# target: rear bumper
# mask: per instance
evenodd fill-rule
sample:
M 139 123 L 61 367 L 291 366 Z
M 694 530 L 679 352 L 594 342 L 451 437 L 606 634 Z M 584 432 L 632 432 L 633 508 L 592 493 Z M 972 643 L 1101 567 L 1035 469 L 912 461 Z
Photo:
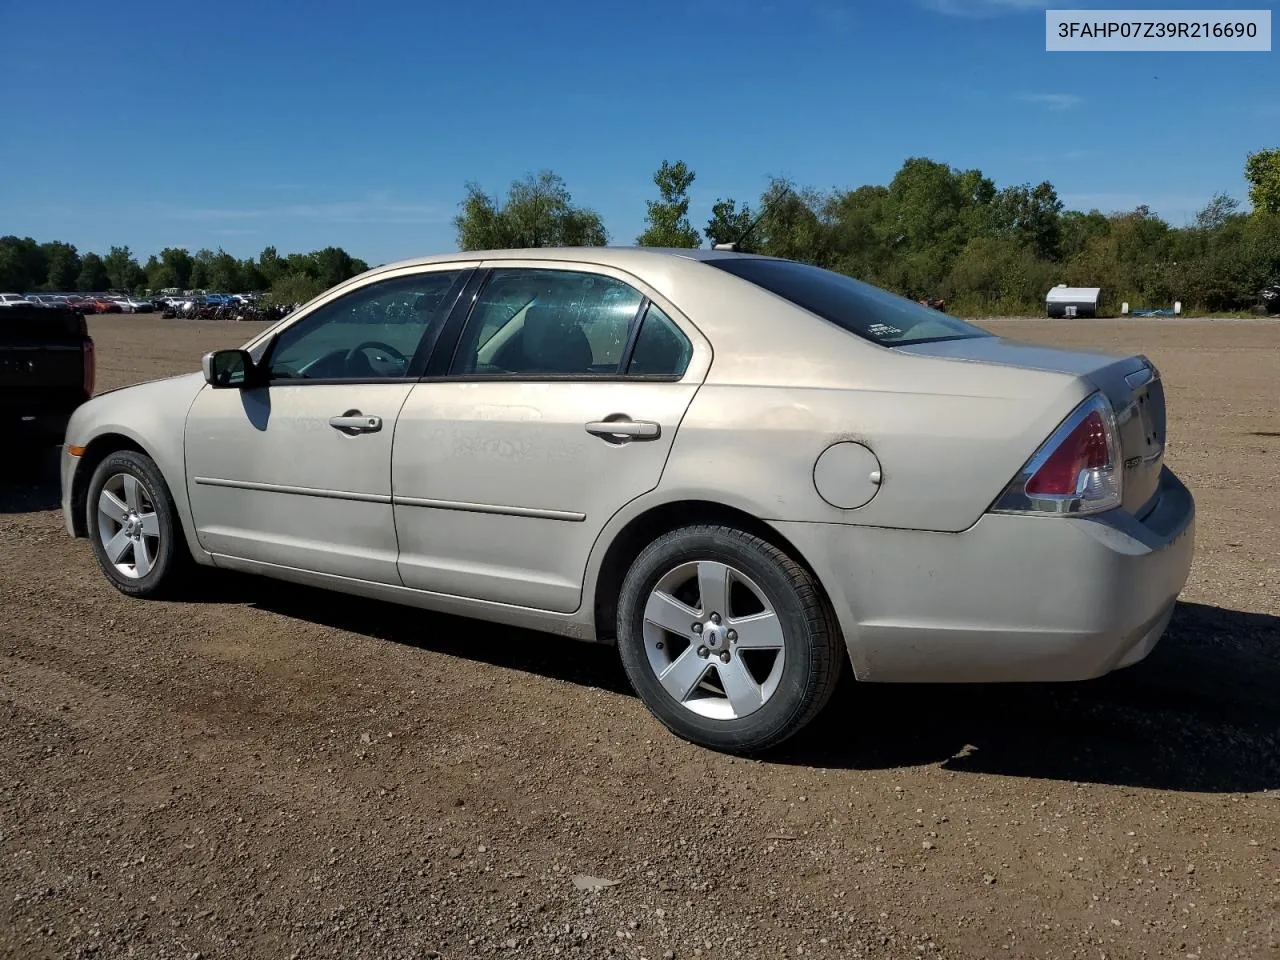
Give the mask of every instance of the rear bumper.
M 1152 651 L 1167 626 L 1177 598 L 1189 575 L 1194 549 L 1194 503 L 1190 492 L 1167 468 L 1161 474 L 1156 506 L 1140 521 L 1121 509 L 1091 518 L 985 515 L 969 530 L 959 533 L 937 533 L 827 524 L 779 523 L 778 527 L 810 561 L 834 603 L 858 679 L 888 682 L 966 682 L 1061 681 L 1091 678 L 1137 662 Z

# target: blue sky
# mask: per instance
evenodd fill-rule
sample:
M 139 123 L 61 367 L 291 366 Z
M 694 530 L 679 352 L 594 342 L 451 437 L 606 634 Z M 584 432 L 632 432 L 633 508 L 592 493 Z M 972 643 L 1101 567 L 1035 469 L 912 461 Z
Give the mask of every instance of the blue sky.
M 1045 53 L 1043 9 L 1054 4 L 1029 0 L 673 0 L 663 3 L 599 0 L 415 0 L 220 0 L 216 3 L 77 0 L 0 0 L 0 34 L 6 37 L 0 122 L 0 232 L 71 241 L 85 251 L 126 243 L 142 257 L 166 245 L 218 248 L 244 257 L 272 243 L 283 252 L 337 244 L 373 263 L 456 247 L 451 219 L 470 179 L 496 194 L 527 172 L 550 168 L 563 175 L 576 201 L 601 212 L 614 243 L 631 243 L 641 228 L 653 172 L 664 158 L 685 160 L 696 172 L 691 217 L 701 227 L 717 196 L 756 200 L 771 173 L 824 189 L 888 182 L 906 157 L 921 155 L 987 173 L 999 184 L 1051 179 L 1069 207 L 1127 210 L 1142 202 L 1181 225 L 1217 190 L 1246 199 L 1242 168 L 1247 151 L 1280 145 L 1280 53 Z

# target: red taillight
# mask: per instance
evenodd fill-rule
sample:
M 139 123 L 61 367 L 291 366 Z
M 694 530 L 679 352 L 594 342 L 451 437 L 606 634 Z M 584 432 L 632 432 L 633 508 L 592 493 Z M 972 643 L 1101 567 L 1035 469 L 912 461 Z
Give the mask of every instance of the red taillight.
M 1120 506 L 1122 502 L 1122 473 L 1119 460 L 1119 439 L 1112 408 L 1101 392 L 1094 394 L 1079 405 L 1040 447 L 1011 481 L 990 509 L 995 513 L 1081 515 L 1098 513 Z
M 1026 483 L 1025 490 L 1028 496 L 1072 496 L 1082 491 L 1088 481 L 1090 472 L 1106 470 L 1112 466 L 1106 428 L 1100 412 L 1094 409 L 1070 432 Z
M 86 398 L 91 397 L 94 391 L 96 376 L 95 350 L 93 339 L 86 337 L 83 344 L 83 385 Z

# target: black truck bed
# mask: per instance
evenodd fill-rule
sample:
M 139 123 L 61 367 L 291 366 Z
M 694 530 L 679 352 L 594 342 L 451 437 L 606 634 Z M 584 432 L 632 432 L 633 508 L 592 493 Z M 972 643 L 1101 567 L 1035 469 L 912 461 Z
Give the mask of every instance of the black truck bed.
M 94 366 L 93 346 L 84 316 L 69 309 L 33 306 L 0 307 L 0 424 L 12 436 L 36 442 L 61 443 L 70 414 L 92 393 Z

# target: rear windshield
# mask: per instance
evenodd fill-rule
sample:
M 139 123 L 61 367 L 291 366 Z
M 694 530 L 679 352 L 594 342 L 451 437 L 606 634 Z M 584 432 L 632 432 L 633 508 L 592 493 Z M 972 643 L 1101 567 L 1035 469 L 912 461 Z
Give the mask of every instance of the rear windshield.
M 885 346 L 894 346 L 933 341 L 991 336 L 986 331 L 936 310 L 838 273 L 793 261 L 766 258 L 726 257 L 704 261 L 709 265 L 739 277 L 767 290 L 859 336 Z

